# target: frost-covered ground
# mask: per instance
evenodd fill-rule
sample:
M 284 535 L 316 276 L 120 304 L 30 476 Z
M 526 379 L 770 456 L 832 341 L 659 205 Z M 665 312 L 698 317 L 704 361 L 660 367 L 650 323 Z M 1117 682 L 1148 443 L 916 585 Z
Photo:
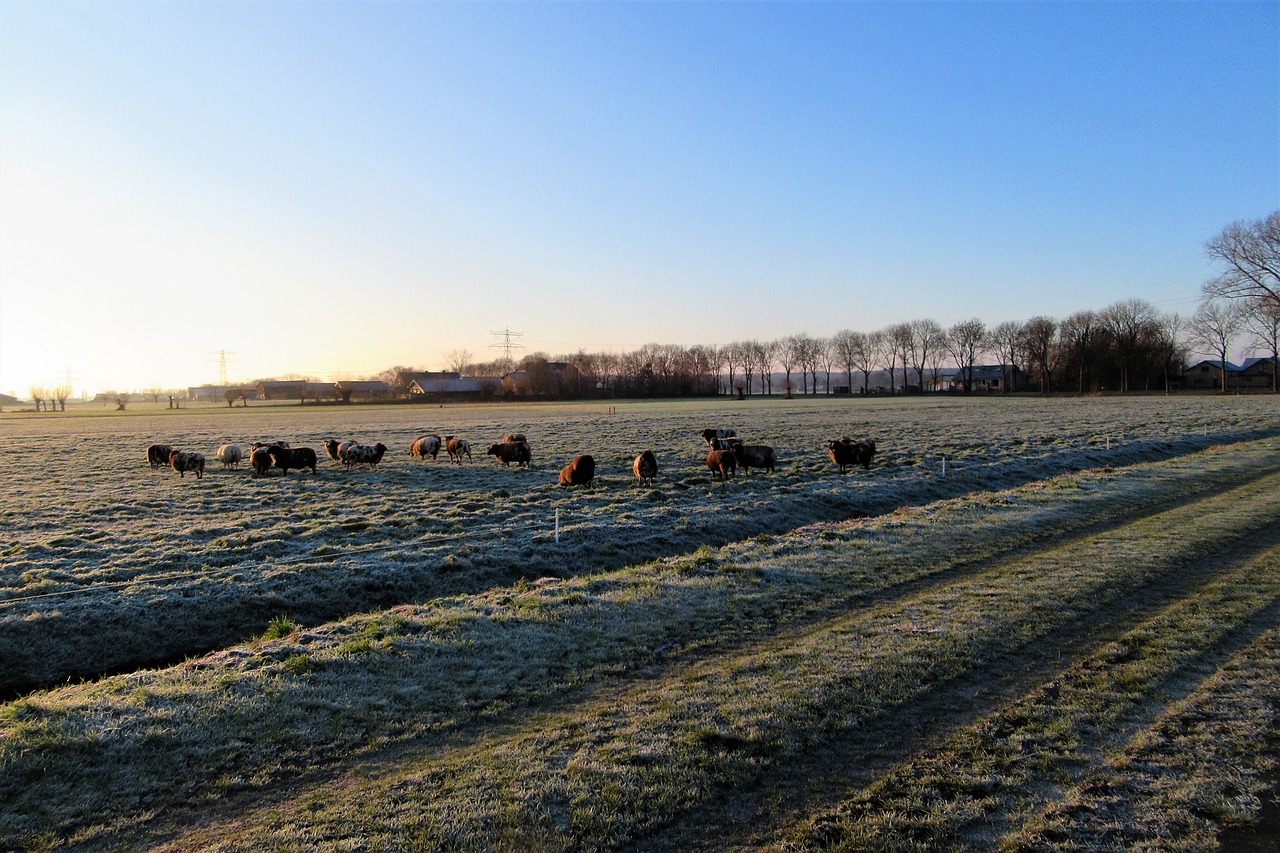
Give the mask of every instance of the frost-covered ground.
M 617 567 L 720 543 L 974 491 L 1007 487 L 1073 470 L 1173 456 L 1230 440 L 1280 433 L 1280 401 L 1273 397 L 1001 398 L 817 399 L 471 407 L 261 407 L 97 416 L 7 415 L 0 421 L 0 659 L 0 689 L 10 693 L 75 677 L 163 662 L 244 639 L 280 615 L 311 625 L 355 613 L 547 575 L 567 576 Z M 211 456 L 218 445 L 279 438 L 318 450 L 327 437 L 386 443 L 390 449 L 379 468 L 345 471 L 324 458 L 319 472 L 260 478 L 211 463 L 203 480 L 146 465 L 144 447 L 158 441 Z M 780 468 L 723 483 L 709 479 L 699 432 L 706 426 L 732 426 L 748 442 L 775 446 Z M 471 439 L 475 461 L 461 466 L 409 458 L 411 439 L 430 430 Z M 839 475 L 822 448 L 840 435 L 875 438 L 880 451 L 871 470 Z M 525 432 L 534 450 L 531 470 L 505 469 L 483 451 L 508 431 Z M 556 472 L 577 452 L 596 456 L 598 479 L 592 488 L 569 490 L 555 485 Z M 655 451 L 663 468 L 652 489 L 631 481 L 630 460 L 646 447 Z

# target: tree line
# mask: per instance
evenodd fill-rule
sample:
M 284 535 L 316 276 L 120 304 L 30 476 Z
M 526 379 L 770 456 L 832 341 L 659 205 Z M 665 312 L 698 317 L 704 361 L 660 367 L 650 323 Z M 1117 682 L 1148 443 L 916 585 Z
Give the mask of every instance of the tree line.
M 1262 220 L 1234 223 L 1206 244 L 1206 253 L 1223 271 L 1203 286 L 1203 300 L 1191 317 L 1161 311 L 1143 299 L 1124 299 L 1098 310 L 1083 310 L 1061 319 L 1043 316 L 988 327 L 980 318 L 969 319 L 945 328 L 931 318 L 902 322 L 874 331 L 842 330 L 826 338 L 801 333 L 776 340 L 745 339 L 722 345 L 649 344 L 627 353 L 530 354 L 518 361 L 473 362 L 466 350 L 456 350 L 446 357 L 451 370 L 471 376 L 504 376 L 522 370 L 519 384 L 508 385 L 504 392 L 543 397 L 622 397 L 830 393 L 839 388 L 858 393 L 935 389 L 947 367 L 958 371 L 956 388 L 972 392 L 974 367 L 990 361 L 1008 372 L 1000 387 L 1013 391 L 1015 367 L 1030 391 L 1067 392 L 1168 390 L 1179 381 L 1191 351 L 1212 354 L 1221 364 L 1224 392 L 1228 349 L 1243 335 L 1272 359 L 1272 391 L 1280 390 L 1276 367 L 1280 334 L 1280 210 Z M 395 376 L 400 367 L 383 375 Z

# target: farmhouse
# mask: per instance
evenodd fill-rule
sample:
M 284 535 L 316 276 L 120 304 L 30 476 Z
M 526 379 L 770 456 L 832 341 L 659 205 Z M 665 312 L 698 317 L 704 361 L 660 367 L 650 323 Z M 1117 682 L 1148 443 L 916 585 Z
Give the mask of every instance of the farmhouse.
M 1280 369 L 1280 360 L 1270 357 L 1264 358 L 1252 357 L 1246 359 L 1240 367 L 1237 377 L 1238 387 L 1242 390 L 1277 390 L 1277 373 Z
M 334 397 L 344 403 L 383 401 L 389 400 L 394 396 L 390 384 L 382 380 L 349 380 L 334 383 L 333 388 Z
M 1025 373 L 1016 365 L 1000 364 L 1002 365 L 974 365 L 971 372 L 972 384 L 971 390 L 980 393 L 996 393 L 1008 391 L 1025 391 L 1029 387 Z M 939 372 L 931 387 L 935 391 L 961 392 L 965 390 L 965 381 L 970 371 L 963 371 L 958 368 L 949 368 Z
M 415 400 L 438 399 L 450 399 L 454 400 L 477 399 L 484 395 L 484 384 L 480 379 L 472 377 L 463 377 L 456 371 L 436 371 L 413 374 L 408 383 L 409 398 Z
M 1240 367 L 1230 362 L 1223 362 L 1219 360 L 1205 359 L 1187 368 L 1184 372 L 1184 387 L 1190 390 L 1203 390 L 1207 389 L 1218 390 L 1223 389 L 1223 380 L 1224 368 L 1226 385 L 1228 389 L 1235 387 L 1236 378 L 1240 371 Z
M 302 400 L 306 398 L 308 391 L 308 384 L 306 380 L 264 380 L 257 383 L 256 388 L 257 398 L 263 400 Z

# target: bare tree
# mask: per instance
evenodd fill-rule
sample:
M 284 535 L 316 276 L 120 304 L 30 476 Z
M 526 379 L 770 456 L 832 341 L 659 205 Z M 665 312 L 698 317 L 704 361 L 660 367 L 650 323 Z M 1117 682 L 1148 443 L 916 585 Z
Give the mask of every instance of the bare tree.
M 1243 322 L 1243 311 L 1240 302 L 1211 298 L 1203 301 L 1189 321 L 1188 330 L 1192 343 L 1201 348 L 1200 352 L 1207 352 L 1217 356 L 1220 370 L 1220 389 L 1224 394 L 1228 390 L 1227 375 L 1228 355 L 1230 344 L 1241 329 Z
M 1280 210 L 1254 222 L 1238 221 L 1229 226 L 1205 245 L 1206 252 L 1210 259 L 1221 264 L 1225 269 L 1220 275 L 1204 285 L 1203 290 L 1209 298 L 1224 298 L 1232 300 L 1260 300 L 1280 307 Z
M 846 329 L 836 332 L 831 339 L 831 344 L 836 362 L 846 370 L 846 384 L 851 390 L 853 384 L 852 375 L 857 359 L 857 335 L 862 334 Z
M 893 394 L 895 387 L 895 372 L 897 348 L 889 328 L 872 333 L 870 341 L 874 347 L 873 352 L 874 363 L 886 369 L 889 375 L 889 392 Z
M 910 324 L 906 322 L 890 325 L 886 330 L 889 345 L 893 348 L 890 355 L 891 360 L 900 361 L 902 366 L 902 384 L 905 390 L 908 380 L 907 372 L 908 366 L 908 356 L 911 339 L 911 331 Z M 892 362 L 890 367 L 891 379 L 893 375 L 893 367 Z
M 1139 299 L 1130 299 L 1115 303 L 1102 311 L 1099 316 L 1099 320 L 1109 333 L 1114 352 L 1121 371 L 1121 392 L 1130 391 L 1130 376 L 1133 365 L 1139 355 L 1142 342 L 1159 315 L 1157 309 L 1147 301 Z
M 876 342 L 879 332 L 868 333 L 856 332 L 854 356 L 855 360 L 855 367 L 863 373 L 863 394 L 869 393 L 869 375 L 874 366 L 875 353 L 878 345 Z
M 1185 321 L 1178 313 L 1161 314 L 1152 326 L 1148 346 L 1153 357 L 1161 367 L 1166 393 L 1170 390 L 1173 374 L 1181 372 L 1180 363 L 1183 359 L 1184 342 L 1183 337 Z
M 831 394 L 831 382 L 830 378 L 833 368 L 839 363 L 837 350 L 831 338 L 821 338 L 819 342 L 818 361 L 825 374 L 825 383 L 824 390 L 826 394 Z
M 979 319 L 975 318 L 960 322 L 951 327 L 946 336 L 946 345 L 964 379 L 965 393 L 971 393 L 973 382 L 973 370 L 978 357 L 987 345 L 986 325 Z
M 1006 393 L 1014 391 L 1014 373 L 1024 346 L 1025 333 L 1023 324 L 1015 321 L 1005 321 L 992 328 L 989 334 L 990 344 L 999 357 L 1003 373 L 1007 364 L 1008 370 L 1004 378 L 1004 389 Z
M 922 390 L 926 387 L 923 378 L 925 368 L 935 350 L 942 347 L 945 333 L 940 324 L 931 319 L 913 320 L 906 325 L 904 342 L 905 346 L 904 354 L 909 356 L 912 368 L 916 371 L 918 387 Z M 904 362 L 904 384 L 906 366 Z
M 471 352 L 464 348 L 460 348 L 449 351 L 445 356 L 446 369 L 460 375 L 464 373 L 471 364 L 473 360 L 473 356 Z
M 1272 377 L 1272 393 L 1280 393 L 1280 330 L 1280 304 L 1260 299 L 1249 301 L 1246 305 L 1244 324 L 1246 330 L 1251 333 L 1255 345 L 1270 353 Z
M 66 412 L 66 402 L 72 394 L 73 390 L 70 385 L 61 384 L 55 387 L 52 392 L 57 409 L 63 412 Z
M 739 351 L 739 357 L 744 378 L 743 386 L 748 397 L 752 394 L 752 386 L 755 371 L 761 356 L 761 346 L 758 341 L 749 339 L 742 342 Z
M 1091 384 L 1095 360 L 1102 347 L 1104 328 L 1096 312 L 1087 310 L 1077 312 L 1064 319 L 1058 328 L 1059 344 L 1068 365 L 1074 365 L 1077 370 L 1077 390 L 1082 393 L 1088 390 Z
M 30 389 L 30 394 L 37 412 L 48 409 L 49 392 L 45 387 L 32 385 Z
M 1048 392 L 1052 385 L 1052 361 L 1053 347 L 1057 334 L 1058 324 L 1056 320 L 1042 316 L 1030 318 L 1024 325 L 1026 355 L 1029 367 L 1039 367 L 1041 393 Z
M 732 394 L 735 390 L 735 372 L 737 367 L 741 360 L 742 343 L 734 341 L 721 348 L 721 354 L 727 369 L 727 378 L 728 384 L 727 391 Z
M 801 361 L 803 348 L 803 343 L 795 336 L 789 336 L 782 339 L 778 342 L 777 358 L 779 366 L 783 371 L 785 375 L 784 393 L 787 398 L 791 398 L 793 390 L 791 375 Z

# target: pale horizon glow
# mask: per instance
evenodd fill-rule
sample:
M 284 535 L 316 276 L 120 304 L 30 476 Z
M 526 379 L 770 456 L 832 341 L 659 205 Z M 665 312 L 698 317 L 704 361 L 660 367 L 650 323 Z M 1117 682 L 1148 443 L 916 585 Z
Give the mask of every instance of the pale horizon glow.
M 299 373 L 327 380 L 370 376 L 398 364 L 440 370 L 454 349 L 491 361 L 504 328 L 519 332 L 522 353 L 623 352 L 651 342 L 692 345 L 875 328 L 926 317 L 943 323 L 1058 317 L 1136 297 L 1185 316 L 1193 312 L 1211 268 L 1202 245 L 1228 224 L 1280 209 L 1280 4 L 1269 2 L 678 3 L 204 2 L 0 2 L 0 391 L 22 398 L 71 376 L 75 394 L 216 383 L 223 350 L 233 382 Z

